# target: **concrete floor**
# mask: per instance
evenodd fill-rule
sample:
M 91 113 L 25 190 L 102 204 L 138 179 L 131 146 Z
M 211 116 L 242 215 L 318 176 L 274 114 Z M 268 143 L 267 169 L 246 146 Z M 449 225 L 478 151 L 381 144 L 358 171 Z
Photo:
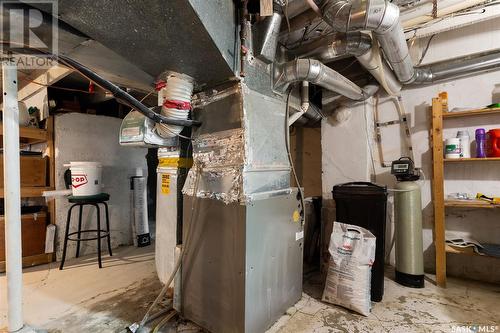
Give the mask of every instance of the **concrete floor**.
M 27 323 L 34 327 L 46 329 L 50 332 L 119 332 L 130 323 L 140 320 L 148 305 L 155 297 L 161 286 L 157 279 L 154 264 L 154 246 L 140 249 L 129 247 L 117 249 L 113 257 L 105 257 L 103 269 L 99 270 L 93 256 L 68 261 L 64 271 L 59 271 L 56 263 L 24 270 L 24 315 Z M 303 298 L 266 333 L 312 332 L 468 332 L 456 327 L 466 325 L 484 325 L 490 327 L 489 332 L 500 332 L 500 286 L 462 280 L 450 279 L 448 289 L 439 289 L 427 280 L 425 289 L 411 289 L 399 286 L 391 280 L 392 273 L 388 269 L 383 302 L 375 304 L 370 317 L 364 317 L 335 306 L 320 302 L 322 283 L 318 275 L 306 275 Z M 6 327 L 5 274 L 0 276 L 0 327 Z M 199 331 L 184 324 L 182 331 Z M 175 332 L 176 328 L 162 331 Z

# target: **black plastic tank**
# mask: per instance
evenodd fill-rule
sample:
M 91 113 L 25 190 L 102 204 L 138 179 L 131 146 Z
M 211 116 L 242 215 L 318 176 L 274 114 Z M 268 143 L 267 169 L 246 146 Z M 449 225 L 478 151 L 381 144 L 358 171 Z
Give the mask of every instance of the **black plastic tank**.
M 387 187 L 383 187 L 369 182 L 352 182 L 334 186 L 332 192 L 336 207 L 336 221 L 359 226 L 369 230 L 376 238 L 376 250 L 375 261 L 372 267 L 371 290 L 371 301 L 378 302 L 382 301 L 384 290 L 384 274 L 385 240 L 386 225 L 387 203 Z

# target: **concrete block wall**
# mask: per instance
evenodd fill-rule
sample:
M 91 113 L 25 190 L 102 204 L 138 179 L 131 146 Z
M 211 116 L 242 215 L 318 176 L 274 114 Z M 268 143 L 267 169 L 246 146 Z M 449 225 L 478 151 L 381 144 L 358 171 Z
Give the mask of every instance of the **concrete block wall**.
M 492 72 L 432 85 L 408 87 L 402 93 L 404 108 L 409 115 L 416 166 L 422 166 L 427 178 L 422 181 L 422 199 L 424 226 L 424 254 L 426 271 L 434 272 L 434 250 L 432 242 L 433 214 L 431 190 L 432 166 L 432 152 L 429 139 L 431 116 L 430 109 L 432 98 L 442 91 L 447 91 L 449 96 L 449 108 L 459 107 L 480 108 L 497 101 L 493 91 L 500 82 L 500 70 Z M 332 200 L 331 191 L 333 185 L 354 180 L 369 180 L 392 187 L 395 181 L 388 168 L 381 168 L 378 148 L 374 141 L 373 118 L 375 99 L 371 99 L 364 103 L 351 108 L 351 118 L 342 124 L 333 124 L 330 119 L 322 122 L 322 136 L 323 197 L 325 201 Z M 429 63 L 468 54 L 500 48 L 498 33 L 500 29 L 500 20 L 492 20 L 437 35 L 433 40 L 423 63 Z M 500 164 L 493 162 L 481 162 L 479 163 L 458 163 L 445 167 L 445 194 L 456 192 L 482 193 L 500 196 Z M 446 209 L 447 230 L 460 234 L 471 236 L 480 242 L 500 244 L 500 212 L 494 210 Z M 449 275 L 459 276 L 493 282 L 500 282 L 500 260 L 448 254 L 448 263 L 447 267 Z M 455 137 L 458 130 L 467 129 L 473 142 L 475 129 L 481 127 L 488 129 L 500 127 L 500 115 L 489 115 L 472 118 L 461 118 L 446 120 L 443 138 Z M 399 125 L 382 129 L 382 141 L 384 160 L 391 161 L 408 154 L 405 148 L 404 137 Z M 381 122 L 398 119 L 394 103 L 389 98 L 381 98 L 378 107 Z M 387 246 L 389 247 L 394 227 L 392 215 L 392 197 L 390 195 Z M 412 50 L 416 55 L 426 46 L 427 38 L 419 42 L 420 50 Z M 394 264 L 394 250 L 390 256 L 390 262 Z M 325 204 L 326 210 L 335 208 L 330 204 Z
M 56 189 L 64 189 L 64 181 L 63 176 L 66 169 L 63 165 L 71 161 L 97 161 L 103 163 L 103 191 L 110 194 L 109 208 L 112 248 L 132 244 L 132 232 L 130 221 L 129 177 L 135 174 L 136 168 L 142 168 L 147 175 L 146 159 L 147 149 L 143 148 L 121 147 L 118 142 L 121 119 L 117 118 L 76 113 L 70 113 L 55 116 L 55 139 Z M 61 258 L 67 212 L 70 206 L 66 198 L 59 197 L 56 201 L 56 221 L 57 229 L 56 250 L 57 260 Z M 85 208 L 82 225 L 84 229 L 96 229 L 96 217 L 95 208 Z M 81 242 L 80 253 L 85 254 L 95 253 L 97 249 L 96 241 Z M 76 249 L 76 242 L 68 242 L 67 258 L 74 257 Z M 76 207 L 73 211 L 73 221 L 71 231 L 76 231 L 78 215 L 78 210 Z M 102 227 L 104 225 L 104 213 L 102 209 L 101 214 Z M 102 245 L 103 253 L 107 253 L 104 239 Z

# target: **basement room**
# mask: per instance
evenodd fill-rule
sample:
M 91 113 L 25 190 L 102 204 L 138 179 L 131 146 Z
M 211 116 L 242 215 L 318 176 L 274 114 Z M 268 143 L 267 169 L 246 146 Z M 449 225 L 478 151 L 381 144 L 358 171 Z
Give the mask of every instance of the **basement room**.
M 500 0 L 0 0 L 0 333 L 435 333 L 500 333 Z

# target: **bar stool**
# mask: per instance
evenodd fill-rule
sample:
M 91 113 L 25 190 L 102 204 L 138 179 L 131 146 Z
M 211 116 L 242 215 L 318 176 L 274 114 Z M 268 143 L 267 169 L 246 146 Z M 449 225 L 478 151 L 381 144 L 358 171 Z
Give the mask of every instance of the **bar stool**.
M 107 201 L 109 200 L 110 196 L 106 193 L 100 193 L 100 194 L 89 196 L 69 196 L 68 201 L 73 204 L 69 209 L 67 217 L 66 227 L 64 240 L 62 260 L 59 269 L 62 270 L 65 262 L 68 240 L 77 242 L 76 256 L 78 259 L 80 252 L 80 241 L 88 241 L 97 240 L 98 260 L 99 268 L 102 268 L 101 253 L 101 238 L 107 238 L 108 250 L 110 256 L 112 256 L 111 243 L 110 238 L 109 217 Z M 83 206 L 95 206 L 97 215 L 97 229 L 81 230 L 82 224 Z M 79 207 L 79 211 L 78 228 L 76 232 L 69 232 L 70 228 L 71 216 L 72 209 L 77 206 Z M 101 230 L 100 209 L 98 204 L 103 204 L 105 208 L 106 226 L 106 230 Z M 82 238 L 82 234 L 86 233 L 97 233 L 97 237 Z M 70 237 L 76 235 L 78 236 L 76 238 Z

